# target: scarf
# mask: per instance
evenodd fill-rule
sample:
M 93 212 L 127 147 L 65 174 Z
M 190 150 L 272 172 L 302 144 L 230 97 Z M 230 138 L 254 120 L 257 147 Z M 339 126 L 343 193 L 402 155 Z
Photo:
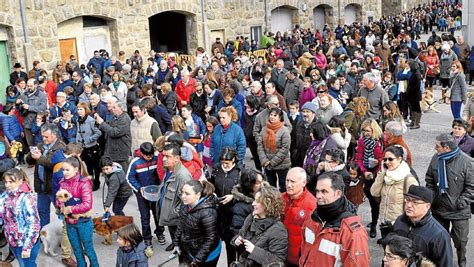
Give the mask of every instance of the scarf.
M 460 150 L 458 146 L 457 148 L 449 152 L 443 153 L 438 155 L 438 185 L 437 183 L 440 193 L 440 194 L 447 193 L 447 189 L 449 188 L 447 177 L 446 168 L 446 161 L 451 159 L 457 156 L 460 152 Z
M 377 140 L 370 138 L 362 137 L 362 140 L 365 147 L 364 151 L 363 160 L 363 164 L 367 169 L 371 169 L 369 165 L 369 159 L 373 159 L 375 157 L 374 150 L 375 147 L 377 143 Z
M 324 223 L 331 222 L 338 218 L 345 210 L 346 202 L 346 198 L 344 197 L 339 198 L 339 199 L 332 203 L 324 205 L 318 204 L 316 209 L 315 212 L 320 221 Z
M 311 177 L 316 177 L 317 175 L 317 168 L 319 161 L 320 163 L 320 158 L 322 154 L 327 141 L 329 137 L 324 138 L 326 139 L 320 140 L 313 140 L 310 145 L 310 147 L 307 152 L 303 167 L 306 171 Z
M 115 81 L 114 83 L 113 81 L 113 85 L 116 91 L 117 90 L 118 90 L 120 83 L 120 81 Z
M 276 134 L 283 124 L 283 122 L 279 121 L 271 123 L 269 120 L 266 125 L 266 130 L 264 135 L 263 138 L 264 147 L 266 147 L 269 151 L 273 153 L 277 151 L 276 142 Z
M 384 176 L 384 183 L 387 185 L 391 185 L 403 180 L 410 175 L 411 176 L 410 168 L 408 164 L 404 161 L 402 161 L 399 166 L 395 169 L 391 171 L 390 170 L 386 170 L 386 172 Z

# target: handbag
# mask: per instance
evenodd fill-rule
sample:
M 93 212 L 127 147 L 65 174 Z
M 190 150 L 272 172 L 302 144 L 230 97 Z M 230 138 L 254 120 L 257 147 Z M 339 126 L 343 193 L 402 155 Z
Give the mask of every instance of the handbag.
M 446 90 L 445 95 L 446 98 L 450 99 L 451 97 L 452 89 L 457 80 L 459 74 L 455 76 L 453 82 L 450 87 L 450 88 Z

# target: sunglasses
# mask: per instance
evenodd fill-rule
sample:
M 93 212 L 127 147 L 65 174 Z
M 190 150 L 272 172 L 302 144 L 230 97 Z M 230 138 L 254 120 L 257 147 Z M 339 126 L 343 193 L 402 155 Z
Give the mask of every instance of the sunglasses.
M 395 160 L 395 158 L 390 158 L 386 157 L 388 158 L 383 158 L 384 163 L 385 162 L 387 161 L 391 162 Z
M 327 91 L 317 91 L 317 93 L 325 93 Z

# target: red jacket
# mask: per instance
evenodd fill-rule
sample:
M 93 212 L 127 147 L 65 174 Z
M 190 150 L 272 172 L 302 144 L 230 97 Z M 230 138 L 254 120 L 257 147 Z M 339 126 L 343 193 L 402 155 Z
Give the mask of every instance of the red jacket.
M 92 208 L 93 201 L 92 190 L 92 183 L 90 177 L 82 177 L 78 173 L 74 178 L 68 179 L 63 178 L 59 183 L 60 189 L 66 190 L 71 194 L 73 198 L 80 201 L 80 203 L 72 206 L 70 206 L 72 214 L 81 214 L 89 212 Z M 71 224 L 76 224 L 78 220 L 71 219 L 73 218 L 66 217 L 66 221 Z M 61 203 L 56 199 L 56 206 L 60 207 Z
M 199 158 L 199 154 L 195 151 L 193 151 L 193 159 L 190 161 L 188 161 L 181 159 L 181 162 L 183 165 L 189 172 L 194 180 L 199 180 L 203 174 L 202 168 L 204 167 L 203 163 Z M 166 173 L 163 163 L 163 154 L 161 151 L 158 155 L 157 166 L 156 171 L 161 182 L 164 178 Z
M 191 77 L 189 77 L 189 81 L 185 86 L 182 79 L 177 83 L 175 91 L 176 94 L 178 99 L 178 106 L 180 110 L 182 107 L 181 101 L 185 101 L 189 104 L 191 95 L 195 90 L 194 86 L 196 81 Z
M 438 56 L 435 51 L 432 55 L 429 55 L 425 56 L 424 62 L 426 63 L 428 72 L 427 71 L 427 75 L 431 76 L 435 76 L 432 71 L 432 67 L 430 70 L 431 65 L 434 68 L 439 67 L 440 63 L 440 61 Z M 425 73 L 422 73 L 422 77 L 425 77 Z
M 367 232 L 362 224 L 359 216 L 352 216 L 342 219 L 338 228 L 332 228 L 329 226 L 324 227 L 319 221 L 315 221 L 309 216 L 305 223 L 302 231 L 303 239 L 301 246 L 301 254 L 299 266 L 319 266 L 326 267 L 333 266 L 356 267 L 365 267 L 370 266 L 370 258 L 368 244 L 368 236 Z M 341 264 L 335 264 L 336 260 Z
M 49 107 L 53 107 L 56 102 L 56 97 L 57 85 L 51 80 L 47 80 L 47 82 L 45 88 L 45 94 L 47 95 Z
M 304 189 L 303 193 L 299 198 L 295 199 L 291 199 L 287 193 L 283 193 L 282 196 L 285 202 L 285 206 L 284 213 L 282 220 L 288 233 L 288 256 L 287 260 L 290 264 L 297 265 L 299 260 L 300 250 L 300 246 L 303 237 L 302 233 L 303 225 L 306 220 L 312 213 L 316 207 L 317 203 L 316 199 L 308 190 Z
M 365 146 L 362 140 L 362 137 L 360 137 L 357 143 L 356 154 L 356 158 L 355 160 L 358 165 L 363 173 L 368 171 L 366 167 L 363 166 L 363 162 Z M 379 140 L 376 145 L 374 149 L 374 153 L 375 159 L 376 159 L 380 162 L 379 163 L 376 168 L 371 172 L 375 175 L 380 168 L 380 164 L 382 164 L 383 154 L 383 148 L 382 144 L 384 144 Z

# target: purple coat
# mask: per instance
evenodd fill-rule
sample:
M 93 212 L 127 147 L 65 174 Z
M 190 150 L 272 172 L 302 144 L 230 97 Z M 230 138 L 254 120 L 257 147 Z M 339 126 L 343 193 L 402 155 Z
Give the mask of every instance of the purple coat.
M 301 107 L 307 102 L 311 102 L 316 96 L 316 94 L 313 88 L 311 87 L 306 87 L 301 91 L 300 100 L 299 98 L 300 106 Z
M 466 133 L 459 143 L 458 146 L 461 150 L 472 158 L 474 157 L 474 138 L 470 136 L 467 134 Z

